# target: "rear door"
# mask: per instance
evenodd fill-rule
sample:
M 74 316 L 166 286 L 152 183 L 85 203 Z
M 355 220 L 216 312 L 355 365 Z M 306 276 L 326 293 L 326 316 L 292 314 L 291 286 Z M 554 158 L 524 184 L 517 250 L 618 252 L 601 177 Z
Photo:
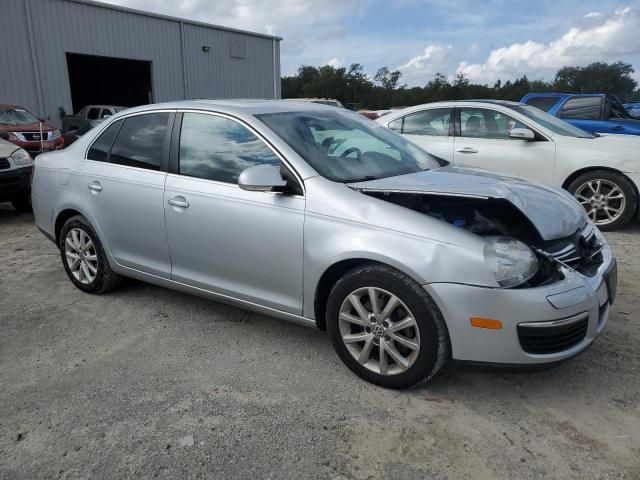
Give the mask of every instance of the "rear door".
M 253 165 L 266 164 L 281 166 L 282 162 L 278 155 L 245 124 L 226 116 L 209 113 L 184 112 L 176 129 L 173 140 L 171 173 L 167 177 L 164 201 L 167 233 L 172 259 L 172 279 L 182 283 L 287 312 L 301 315 L 302 303 L 303 230 L 305 201 L 300 184 L 300 194 L 246 191 L 238 187 L 238 177 L 243 170 Z
M 112 123 L 93 143 L 83 164 L 82 179 L 86 201 L 116 261 L 122 265 L 169 279 L 171 267 L 164 218 L 164 187 L 170 140 L 170 132 L 175 115 L 171 112 L 155 112 L 130 116 Z
M 453 108 L 433 108 L 411 113 L 387 123 L 388 128 L 401 134 L 414 143 L 418 145 L 428 152 L 435 156 L 450 162 L 453 161 L 453 148 L 454 144 L 453 129 Z
M 458 109 L 454 159 L 456 165 L 475 167 L 490 170 L 498 173 L 511 175 L 545 183 L 553 182 L 555 163 L 555 143 L 541 136 L 537 140 L 531 141 L 509 138 L 509 131 L 516 127 L 521 127 L 531 128 L 504 113 L 490 108 L 464 107 Z

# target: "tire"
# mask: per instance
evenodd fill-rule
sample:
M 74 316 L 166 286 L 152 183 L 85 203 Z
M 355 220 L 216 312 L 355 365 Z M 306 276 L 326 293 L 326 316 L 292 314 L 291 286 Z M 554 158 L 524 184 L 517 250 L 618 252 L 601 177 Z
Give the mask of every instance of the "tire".
M 327 306 L 326 323 L 335 350 L 346 366 L 363 379 L 380 386 L 395 389 L 406 388 L 433 377 L 450 358 L 450 342 L 447 328 L 442 316 L 434 301 L 420 285 L 403 273 L 388 266 L 377 264 L 368 264 L 349 271 L 336 283 L 330 293 Z M 364 315 L 358 315 L 353 296 L 360 298 L 360 304 L 369 315 L 369 323 L 357 324 Z M 385 314 L 385 309 L 389 306 L 392 296 L 398 299 L 390 315 Z M 372 306 L 371 293 L 378 303 L 377 309 Z M 398 354 L 404 359 L 404 363 L 395 360 Z M 402 320 L 406 328 L 398 329 Z M 364 362 L 359 361 L 356 357 L 364 357 Z M 392 356 L 391 345 L 395 350 Z M 379 315 L 371 314 L 377 310 Z
M 633 217 L 637 207 L 637 196 L 634 188 L 628 179 L 622 175 L 614 172 L 602 170 L 594 170 L 582 174 L 569 184 L 567 190 L 585 207 L 589 216 L 602 231 L 609 231 L 617 229 L 626 224 Z
M 16 211 L 23 213 L 32 211 L 32 208 L 30 194 L 24 194 L 11 200 L 12 205 Z
M 59 248 L 64 268 L 69 278 L 76 287 L 87 293 L 102 294 L 116 287 L 121 282 L 121 276 L 112 271 L 99 238 L 90 224 L 83 216 L 77 215 L 67 220 L 63 226 L 59 238 Z

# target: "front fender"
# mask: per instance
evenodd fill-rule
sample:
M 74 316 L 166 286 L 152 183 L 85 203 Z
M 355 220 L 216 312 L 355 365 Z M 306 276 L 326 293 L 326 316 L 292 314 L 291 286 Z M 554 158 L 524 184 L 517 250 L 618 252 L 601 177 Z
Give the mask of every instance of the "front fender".
M 304 235 L 305 240 L 304 253 L 304 289 L 303 316 L 314 319 L 314 302 L 317 286 L 323 274 L 333 265 L 344 260 L 363 259 L 386 264 L 408 275 L 421 285 L 437 282 L 462 283 L 490 287 L 497 287 L 495 279 L 486 266 L 482 249 L 483 241 L 478 237 L 478 248 L 470 248 L 366 225 L 317 214 L 308 213 L 305 220 Z

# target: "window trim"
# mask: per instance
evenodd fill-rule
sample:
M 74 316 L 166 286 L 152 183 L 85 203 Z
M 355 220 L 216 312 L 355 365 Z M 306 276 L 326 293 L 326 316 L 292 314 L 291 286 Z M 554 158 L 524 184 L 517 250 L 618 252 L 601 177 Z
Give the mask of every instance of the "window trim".
M 175 109 L 160 109 L 158 110 L 149 110 L 141 112 L 135 112 L 113 118 L 108 118 L 109 122 L 105 121 L 99 124 L 100 130 L 85 150 L 83 161 L 90 161 L 98 163 L 104 163 L 121 167 L 125 167 L 148 172 L 159 172 L 167 173 L 169 164 L 169 149 L 172 136 L 173 126 L 175 122 L 176 113 Z M 162 156 L 158 170 L 154 170 L 147 168 L 137 167 L 111 163 L 110 159 L 111 151 L 115 142 L 126 119 L 130 117 L 151 114 L 155 113 L 169 113 L 169 117 L 162 150 Z M 113 124 L 121 120 L 123 120 L 109 148 L 107 156 L 107 160 L 103 162 L 94 160 L 88 158 L 88 152 L 100 136 Z
M 184 113 L 204 114 L 227 119 L 235 122 L 246 128 L 259 138 L 263 143 L 282 163 L 293 175 L 302 191 L 302 195 L 296 194 L 291 194 L 291 196 L 306 197 L 306 191 L 304 183 L 301 176 L 288 160 L 269 142 L 267 138 L 254 127 L 242 119 L 229 114 L 215 111 L 194 109 L 187 109 L 181 108 L 176 111 L 176 121 L 174 121 L 173 130 L 171 137 L 171 151 L 169 156 L 170 160 L 169 164 L 168 173 L 174 175 L 184 178 L 191 178 L 215 184 L 240 188 L 238 184 L 231 183 L 208 179 L 183 175 L 179 174 L 179 152 L 182 121 Z M 276 193 L 280 194 L 280 192 L 261 192 L 264 193 Z
M 600 121 L 603 120 L 604 115 L 605 103 L 606 103 L 605 98 L 599 95 L 583 95 L 577 96 L 568 97 L 562 105 L 560 106 L 558 119 L 566 120 Z M 564 112 L 566 105 L 573 100 L 585 99 L 586 98 L 594 98 L 599 99 L 600 106 L 599 109 L 599 117 L 596 119 L 585 118 L 565 117 Z
M 513 118 L 519 122 L 522 123 L 532 130 L 537 137 L 532 141 L 551 141 L 551 139 L 546 135 L 542 133 L 536 128 L 531 126 L 529 122 L 521 119 L 509 112 L 504 112 L 501 110 L 483 106 L 478 107 L 474 106 L 459 106 L 455 108 L 455 124 L 454 137 L 459 138 L 473 140 L 482 140 L 505 141 L 517 140 L 519 139 L 503 138 L 466 137 L 461 134 L 461 109 L 468 109 L 487 110 L 500 113 Z M 517 114 L 519 112 L 513 112 Z

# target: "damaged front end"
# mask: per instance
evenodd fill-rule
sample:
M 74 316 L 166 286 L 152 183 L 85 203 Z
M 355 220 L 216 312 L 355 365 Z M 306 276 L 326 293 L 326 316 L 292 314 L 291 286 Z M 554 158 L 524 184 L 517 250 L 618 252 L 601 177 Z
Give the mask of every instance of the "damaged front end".
M 602 253 L 603 245 L 599 240 L 594 227 L 587 223 L 576 228 L 569 235 L 559 238 L 545 238 L 530 218 L 509 199 L 487 196 L 444 193 L 439 192 L 387 190 L 379 188 L 356 187 L 362 193 L 413 210 L 491 240 L 498 238 L 509 238 L 517 240 L 531 249 L 535 254 L 537 261 L 537 269 L 526 280 L 515 285 L 500 284 L 508 288 L 528 288 L 550 284 L 564 279 L 561 266 L 572 269 L 586 276 L 594 276 L 604 260 Z

